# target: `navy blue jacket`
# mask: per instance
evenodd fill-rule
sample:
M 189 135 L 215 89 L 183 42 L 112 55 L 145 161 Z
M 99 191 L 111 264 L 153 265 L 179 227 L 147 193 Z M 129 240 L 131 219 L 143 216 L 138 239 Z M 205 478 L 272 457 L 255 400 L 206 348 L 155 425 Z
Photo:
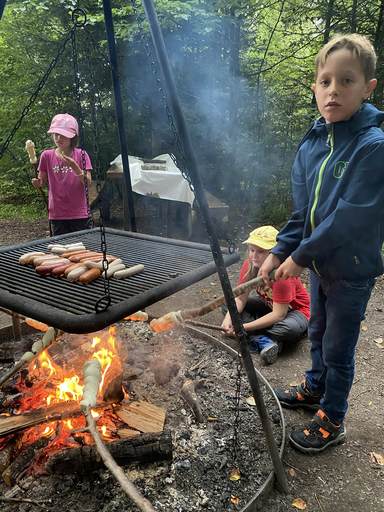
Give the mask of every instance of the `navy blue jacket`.
M 380 127 L 384 120 L 384 114 L 370 104 L 364 104 L 349 120 L 328 124 L 323 117 L 319 118 L 301 141 L 292 172 L 293 195 L 295 210 L 290 220 L 277 236 L 278 244 L 271 250 L 282 262 L 290 255 L 298 265 L 311 268 L 326 281 L 331 282 L 342 279 L 356 280 L 376 277 L 384 272 L 381 250 L 384 238 L 384 134 Z

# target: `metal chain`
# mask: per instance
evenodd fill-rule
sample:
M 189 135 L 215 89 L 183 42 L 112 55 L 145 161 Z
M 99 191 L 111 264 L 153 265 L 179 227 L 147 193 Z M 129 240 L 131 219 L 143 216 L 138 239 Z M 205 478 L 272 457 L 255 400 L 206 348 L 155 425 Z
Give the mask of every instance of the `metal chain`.
M 240 421 L 240 410 L 241 388 L 241 369 L 242 371 L 241 354 L 239 350 L 237 356 L 236 380 L 235 401 L 235 411 L 233 427 L 232 449 L 231 452 L 232 462 L 238 466 L 239 440 L 238 438 Z
M 98 132 L 95 101 L 95 90 L 94 69 L 90 49 L 91 45 L 89 36 L 88 38 L 89 31 L 86 31 L 86 44 L 89 74 L 90 103 L 91 107 L 92 119 L 93 145 L 93 152 L 95 157 L 97 182 L 96 186 L 97 198 L 97 204 L 99 211 L 99 218 L 101 242 L 101 250 L 103 254 L 102 268 L 103 272 L 107 272 L 109 265 L 107 258 L 107 249 L 105 227 L 103 213 L 103 204 L 101 196 L 101 177 L 99 155 Z M 108 307 L 111 302 L 109 280 L 107 277 L 104 281 L 104 290 L 108 305 L 105 309 Z M 99 305 L 100 301 L 96 304 Z
M 181 143 L 162 85 L 160 78 L 157 72 L 156 64 L 152 56 L 152 52 L 143 28 L 136 5 L 136 0 L 131 0 L 132 5 L 142 41 L 154 75 L 155 75 L 157 84 L 170 126 L 174 136 L 175 143 L 178 149 L 180 155 L 181 165 L 173 154 L 169 154 L 171 158 L 189 184 L 191 190 L 196 196 L 193 184 L 190 176 L 188 172 L 187 164 Z M 236 385 L 235 398 L 235 412 L 233 442 L 232 453 L 233 463 L 237 462 L 239 442 L 238 441 L 238 429 L 240 421 L 240 410 L 239 410 L 241 386 L 241 357 L 239 351 L 238 356 Z M 210 231 L 207 226 L 204 217 L 201 213 L 201 211 L 197 200 L 195 206 L 204 225 L 204 228 L 208 236 L 213 255 L 216 262 L 219 261 L 218 256 L 213 249 L 214 245 L 212 239 Z M 225 274 L 225 269 L 219 264 L 217 264 L 217 272 L 223 277 Z M 228 279 L 221 279 L 220 281 L 226 283 L 227 292 L 232 291 Z M 236 304 L 232 293 L 228 293 L 232 298 L 232 306 L 236 310 Z M 246 335 L 243 326 L 240 336 Z M 235 243 L 230 242 L 230 247 Z
M 104 219 L 102 211 L 101 186 L 99 152 L 99 146 L 97 140 L 98 131 L 97 130 L 97 117 L 96 119 L 94 76 L 92 61 L 90 50 L 89 38 L 87 36 L 86 45 L 86 52 L 88 64 L 88 68 L 90 72 L 89 78 L 90 100 L 92 116 L 93 148 L 95 159 L 97 179 L 96 194 L 97 192 L 97 203 L 100 214 L 100 227 L 101 251 L 103 255 L 102 270 L 104 272 L 108 271 L 109 264 L 107 258 L 107 248 Z M 81 105 L 81 91 L 78 67 L 78 59 L 76 39 L 74 33 L 72 38 L 73 60 L 75 73 L 75 77 L 80 135 L 80 143 L 83 148 L 84 145 L 84 120 Z M 109 278 L 104 278 L 104 296 L 97 301 L 95 305 L 95 309 L 96 313 L 104 311 L 109 307 L 111 303 L 110 287 Z M 86 14 L 84 10 L 77 8 L 72 15 L 72 20 L 75 28 L 86 28 Z M 82 162 L 84 173 L 84 179 L 87 207 L 88 218 L 92 220 L 89 203 L 88 182 L 86 172 L 85 152 L 82 149 Z M 79 22 L 77 17 L 83 16 L 83 21 Z M 86 35 L 90 32 L 86 29 Z
M 28 114 L 30 109 L 32 105 L 36 100 L 40 92 L 43 88 L 50 74 L 56 65 L 59 58 L 65 50 L 66 46 L 74 31 L 72 28 L 67 37 L 58 50 L 56 57 L 54 57 L 50 64 L 48 69 L 40 81 L 35 91 L 31 96 L 27 105 L 23 110 L 21 116 L 15 125 L 0 151 L 0 159 L 1 159 L 13 138 L 15 134 L 21 125 L 24 118 Z

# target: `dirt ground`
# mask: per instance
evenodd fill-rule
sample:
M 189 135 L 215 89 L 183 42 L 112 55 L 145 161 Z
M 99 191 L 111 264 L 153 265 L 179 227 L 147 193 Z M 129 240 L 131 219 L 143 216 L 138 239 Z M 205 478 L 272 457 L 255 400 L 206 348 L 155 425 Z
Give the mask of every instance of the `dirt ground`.
M 383 335 L 384 323 L 383 314 L 384 280 L 382 275 L 377 280 L 367 311 L 356 353 L 356 367 L 355 380 L 349 399 L 349 408 L 346 418 L 347 440 L 345 444 L 331 448 L 317 456 L 303 455 L 287 445 L 283 462 L 289 486 L 289 494 L 282 493 L 276 486 L 261 507 L 262 512 L 283 512 L 298 509 L 292 504 L 298 497 L 306 504 L 306 510 L 313 512 L 375 512 L 384 511 L 384 458 L 384 431 L 383 415 L 384 403 L 384 383 L 383 379 L 384 351 Z M 270 366 L 264 366 L 257 355 L 253 356 L 255 366 L 273 387 L 282 387 L 301 380 L 310 364 L 310 341 L 305 338 L 290 346 L 285 346 L 276 363 Z M 148 314 L 159 316 L 167 312 L 196 306 L 210 300 L 214 294 L 220 294 L 220 283 L 217 276 L 212 276 L 148 308 Z M 42 238 L 49 235 L 47 223 L 45 219 L 34 222 L 0 221 L 0 246 L 8 246 Z M 230 214 L 227 232 L 244 254 L 241 242 L 253 227 L 244 222 L 244 213 L 234 209 Z M 291 431 L 311 418 L 311 414 L 300 410 L 294 411 L 284 410 L 287 438 Z M 215 311 L 202 318 L 204 322 L 219 325 L 221 321 L 220 311 Z M 227 269 L 232 283 L 236 284 L 241 266 L 240 262 Z M 11 324 L 9 315 L 0 314 L 0 328 Z M 206 331 L 224 341 L 232 343 L 216 332 Z M 305 272 L 302 278 L 308 289 L 308 276 Z M 63 511 L 70 510 L 65 504 L 63 495 Z M 23 510 L 16 505 L 14 510 Z M 376 453 L 376 461 L 371 457 Z

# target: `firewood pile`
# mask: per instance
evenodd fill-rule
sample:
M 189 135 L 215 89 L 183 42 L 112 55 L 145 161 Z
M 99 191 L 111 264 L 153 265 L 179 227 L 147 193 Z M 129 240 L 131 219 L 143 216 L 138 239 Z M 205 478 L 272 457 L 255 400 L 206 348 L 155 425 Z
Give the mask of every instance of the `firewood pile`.
M 192 336 L 179 327 L 165 333 L 153 333 L 147 323 L 124 321 L 111 328 L 118 360 L 106 372 L 102 395 L 94 409 L 99 416 L 97 426 L 110 453 L 132 481 L 157 510 L 201 510 L 224 511 L 240 510 L 256 493 L 272 470 L 272 465 L 246 377 L 242 371 L 237 453 L 240 479 L 229 480 L 234 467 L 233 446 L 237 365 L 228 354 Z M 96 350 L 92 336 L 65 335 L 49 349 L 50 359 L 40 358 L 34 368 L 22 371 L 18 378 L 7 382 L 0 391 L 0 469 L 3 476 L 0 486 L 0 503 L 4 512 L 14 510 L 14 499 L 30 500 L 70 512 L 78 510 L 77 503 L 86 499 L 92 504 L 86 510 L 109 511 L 138 511 L 104 467 L 85 424 L 75 391 L 65 391 L 67 399 L 63 402 L 48 399 L 67 378 L 81 386 L 81 373 L 84 361 L 89 360 Z M 265 399 L 270 413 L 278 445 L 282 436 L 279 412 L 269 391 L 265 389 Z M 96 333 L 103 343 L 111 337 L 111 332 Z M 0 375 L 12 365 L 0 362 Z M 7 347 L 7 361 L 11 350 Z

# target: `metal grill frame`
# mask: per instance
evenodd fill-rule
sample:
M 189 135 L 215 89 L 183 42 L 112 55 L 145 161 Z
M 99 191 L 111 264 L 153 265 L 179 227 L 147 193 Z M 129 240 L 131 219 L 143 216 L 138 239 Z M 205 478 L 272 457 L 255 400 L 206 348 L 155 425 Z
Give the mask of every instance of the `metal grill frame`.
M 213 257 L 210 246 L 201 244 L 106 228 L 107 252 L 123 260 L 127 267 L 143 263 L 145 268 L 143 272 L 121 280 L 110 278 L 111 305 L 106 311 L 96 313 L 94 309 L 95 304 L 104 294 L 104 284 L 101 277 L 86 285 L 76 282 L 69 282 L 65 277 L 39 276 L 31 265 L 26 266 L 19 263 L 19 257 L 24 253 L 39 250 L 49 253 L 47 246 L 52 243 L 71 243 L 82 241 L 87 248 L 100 252 L 100 228 L 95 228 L 38 240 L 23 244 L 0 248 L 0 306 L 24 316 L 32 318 L 67 332 L 81 334 L 96 332 L 185 288 L 215 273 L 217 269 Z M 239 251 L 229 254 L 227 249 L 221 248 L 225 265 L 229 266 L 240 260 Z M 171 277 L 175 272 L 178 277 Z

